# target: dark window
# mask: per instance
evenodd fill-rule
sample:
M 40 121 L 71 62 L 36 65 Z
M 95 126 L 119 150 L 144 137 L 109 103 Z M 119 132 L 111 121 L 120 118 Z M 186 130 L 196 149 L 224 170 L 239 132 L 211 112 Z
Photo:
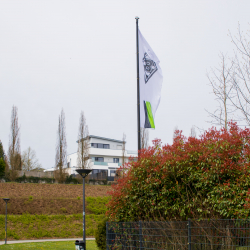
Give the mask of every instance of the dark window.
M 113 163 L 119 163 L 119 158 L 113 158 Z
M 94 169 L 89 176 L 90 179 L 102 180 L 106 180 L 108 175 L 108 170 L 104 170 Z
M 91 143 L 91 147 L 96 148 L 101 148 L 110 149 L 110 145 L 109 144 L 95 143 Z
M 116 170 L 110 170 L 110 176 L 113 177 L 117 176 Z
M 104 158 L 102 157 L 95 157 L 95 161 L 100 162 L 104 162 Z

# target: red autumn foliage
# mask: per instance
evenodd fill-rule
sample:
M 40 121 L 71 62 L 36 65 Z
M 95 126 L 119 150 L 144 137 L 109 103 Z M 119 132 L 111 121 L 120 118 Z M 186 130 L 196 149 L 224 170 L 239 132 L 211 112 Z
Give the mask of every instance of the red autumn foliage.
M 250 152 L 250 130 L 246 128 L 241 130 L 235 123 L 231 123 L 228 130 L 212 128 L 198 138 L 191 137 L 187 138 L 182 135 L 181 131 L 176 131 L 176 136 L 172 145 L 166 145 L 161 147 L 161 140 L 154 140 L 154 146 L 141 150 L 139 157 L 137 162 L 131 162 L 125 166 L 126 172 L 123 176 L 123 178 L 118 180 L 118 184 L 113 185 L 111 193 L 112 198 L 108 205 L 108 210 L 107 215 L 111 220 L 120 221 L 151 220 L 156 220 L 198 218 L 245 218 L 249 216 L 250 206 L 250 168 L 249 164 Z

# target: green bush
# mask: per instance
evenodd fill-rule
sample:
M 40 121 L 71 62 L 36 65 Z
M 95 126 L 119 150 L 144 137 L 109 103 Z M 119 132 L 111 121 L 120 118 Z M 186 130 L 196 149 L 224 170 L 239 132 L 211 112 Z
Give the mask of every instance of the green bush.
M 87 206 L 87 210 L 92 213 L 97 215 L 104 214 L 105 214 L 107 210 L 106 208 L 106 204 L 109 202 L 110 198 L 111 197 L 88 197 L 86 198 Z
M 75 184 L 79 184 L 78 180 L 75 178 L 74 178 L 70 175 L 71 176 L 67 176 L 65 182 L 65 184 L 73 184 L 71 183 Z
M 106 248 L 106 222 L 109 220 L 106 218 L 103 220 L 99 223 L 98 222 L 97 228 L 95 232 L 95 240 L 97 245 L 100 250 L 105 250 Z
M 22 182 L 35 183 L 39 183 L 40 181 L 44 182 L 43 181 L 46 183 L 54 183 L 55 181 L 55 179 L 54 178 L 38 177 L 28 176 L 30 177 L 25 176 L 25 173 L 22 177 L 18 177 L 15 181 L 20 183 Z

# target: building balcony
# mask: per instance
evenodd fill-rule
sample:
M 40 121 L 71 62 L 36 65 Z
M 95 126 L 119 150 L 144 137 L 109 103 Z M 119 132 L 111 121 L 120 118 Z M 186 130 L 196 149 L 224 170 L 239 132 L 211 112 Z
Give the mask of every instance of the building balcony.
M 123 163 L 116 163 L 108 162 L 104 162 L 92 161 L 93 164 L 92 167 L 96 165 L 97 166 L 107 166 L 113 168 L 111 167 L 116 168 L 117 168 L 123 165 L 121 164 Z
M 101 162 L 95 161 L 93 162 L 95 166 L 96 165 L 108 166 L 108 163 L 106 162 Z

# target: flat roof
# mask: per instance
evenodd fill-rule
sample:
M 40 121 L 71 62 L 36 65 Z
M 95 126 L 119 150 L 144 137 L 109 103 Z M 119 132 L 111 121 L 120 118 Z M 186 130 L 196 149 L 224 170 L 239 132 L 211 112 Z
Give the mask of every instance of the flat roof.
M 114 142 L 123 143 L 123 141 L 121 140 L 112 139 L 98 136 L 93 135 L 89 135 L 89 138 L 93 138 L 105 140 Z M 85 138 L 87 137 L 83 138 L 83 140 L 87 139 Z M 75 141 L 78 143 L 79 140 Z M 125 142 L 126 144 L 126 141 Z

